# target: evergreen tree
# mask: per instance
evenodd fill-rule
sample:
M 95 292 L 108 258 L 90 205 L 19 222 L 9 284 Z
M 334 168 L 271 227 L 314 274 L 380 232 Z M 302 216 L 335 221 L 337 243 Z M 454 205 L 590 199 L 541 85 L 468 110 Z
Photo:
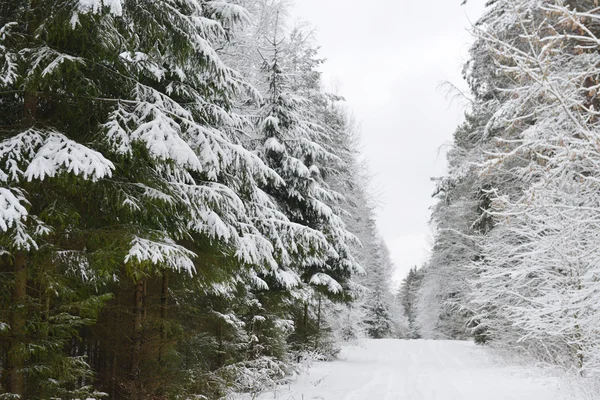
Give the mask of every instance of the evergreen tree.
M 309 322 L 309 303 L 318 302 L 320 295 L 312 295 L 315 291 L 328 296 L 343 296 L 346 283 L 352 271 L 358 268 L 349 251 L 349 245 L 354 239 L 335 210 L 335 202 L 342 198 L 328 186 L 323 177 L 332 163 L 338 164 L 341 160 L 326 148 L 331 131 L 317 123 L 309 101 L 299 93 L 301 85 L 294 90 L 280 47 L 284 44 L 275 37 L 271 43 L 272 49 L 271 59 L 265 59 L 263 67 L 268 84 L 268 90 L 264 103 L 258 113 L 257 126 L 258 154 L 283 178 L 284 186 L 267 186 L 263 189 L 273 198 L 290 221 L 305 228 L 304 236 L 315 235 L 315 251 L 302 257 L 283 260 L 282 266 L 289 265 L 289 270 L 299 278 L 294 284 L 304 286 L 302 297 L 305 306 L 296 313 L 296 338 L 307 345 L 310 341 Z
M 259 233 L 240 197 L 257 190 L 256 181 L 279 179 L 259 158 L 235 144 L 231 132 L 242 122 L 227 110 L 240 87 L 236 73 L 224 65 L 211 47 L 226 39 L 230 28 L 247 17 L 236 5 L 168 2 L 91 3 L 37 1 L 25 6 L 3 8 L 3 90 L 14 94 L 3 99 L 8 109 L 24 111 L 3 116 L 2 179 L 10 186 L 2 193 L 12 207 L 3 216 L 3 247 L 14 268 L 11 303 L 18 305 L 27 299 L 26 284 L 28 277 L 43 286 L 34 294 L 47 311 L 36 313 L 48 323 L 67 298 L 81 303 L 74 317 L 94 317 L 99 298 L 115 297 L 108 308 L 119 316 L 102 318 L 103 324 L 131 329 L 131 342 L 95 331 L 95 346 L 124 350 L 117 356 L 95 361 L 113 375 L 103 377 L 113 397 L 139 398 L 148 395 L 142 388 L 155 355 L 149 337 L 165 335 L 153 329 L 148 314 L 148 290 L 156 279 L 163 279 L 161 302 L 169 297 L 167 274 L 173 270 L 175 277 L 198 276 L 215 267 L 222 268 L 223 262 L 199 262 L 197 256 L 206 253 L 237 260 L 238 265 L 275 265 L 271 245 Z M 12 323 L 8 362 L 11 372 L 9 392 L 30 398 L 55 395 L 34 384 L 36 378 L 28 367 L 35 355 L 23 353 L 25 342 L 52 328 L 24 327 L 24 313 Z M 48 269 L 53 274 L 71 273 L 82 285 L 94 282 L 95 291 L 76 290 L 74 284 L 59 286 L 46 277 Z M 89 372 L 80 372 L 73 386 L 83 391 Z M 72 328 L 62 331 L 66 338 L 76 337 L 79 323 L 72 319 Z M 48 367 L 52 379 L 62 384 L 61 372 Z M 88 365 L 81 358 L 69 357 L 75 368 Z M 91 350 L 72 350 L 78 356 Z M 43 298 L 50 291 L 57 299 Z M 131 306 L 133 315 L 123 312 Z
M 72 0 L 6 1 L 0 4 L 0 282 L 0 339 L 1 398 L 108 398 L 112 399 L 189 398 L 221 398 L 235 391 L 257 392 L 282 381 L 293 372 L 293 348 L 335 354 L 339 347 L 333 340 L 337 325 L 332 310 L 360 297 L 361 287 L 350 276 L 362 270 L 355 258 L 361 252 L 351 226 L 351 203 L 342 192 L 354 195 L 360 185 L 352 175 L 357 155 L 347 141 L 347 123 L 336 104 L 340 99 L 321 91 L 316 51 L 300 30 L 294 30 L 281 42 L 247 32 L 277 32 L 284 18 L 284 7 L 259 1 L 246 1 L 249 11 L 263 10 L 262 16 L 252 15 L 236 3 L 193 0 Z M 247 63 L 239 49 L 246 45 L 254 49 L 269 47 L 264 61 L 255 50 Z M 270 7 L 279 7 L 283 13 L 264 13 Z
M 401 285 L 397 293 L 397 298 L 408 320 L 408 338 L 417 339 L 421 337 L 420 328 L 417 322 L 418 311 L 417 308 L 417 295 L 421 285 L 422 273 L 416 266 L 409 270 L 409 272 L 403 280 Z
M 385 338 L 393 336 L 394 318 L 392 314 L 393 308 L 393 298 L 390 285 L 393 267 L 390 259 L 389 252 L 382 239 L 378 239 L 376 248 L 377 256 L 369 266 L 364 283 L 367 289 L 364 306 L 366 315 L 365 323 L 367 331 L 370 337 L 376 339 Z

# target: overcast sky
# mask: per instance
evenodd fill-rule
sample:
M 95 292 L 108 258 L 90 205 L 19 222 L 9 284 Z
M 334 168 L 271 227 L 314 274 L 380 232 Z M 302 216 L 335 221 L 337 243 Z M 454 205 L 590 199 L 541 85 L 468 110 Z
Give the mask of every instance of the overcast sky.
M 292 15 L 308 22 L 315 27 L 317 40 L 321 47 L 320 55 L 328 60 L 322 68 L 325 82 L 339 81 L 339 93 L 343 95 L 362 126 L 363 150 L 375 179 L 381 204 L 378 214 L 378 226 L 389 247 L 397 270 L 396 279 L 400 280 L 413 265 L 421 265 L 427 257 L 431 234 L 428 224 L 433 186 L 430 177 L 443 175 L 446 167 L 444 145 L 448 144 L 457 125 L 463 119 L 464 105 L 450 102 L 440 84 L 447 80 L 464 89 L 461 74 L 462 65 L 467 58 L 471 38 L 468 30 L 481 14 L 485 0 L 469 0 L 468 5 L 460 6 L 461 0 L 431 0 L 424 3 L 412 0 L 297 0 Z

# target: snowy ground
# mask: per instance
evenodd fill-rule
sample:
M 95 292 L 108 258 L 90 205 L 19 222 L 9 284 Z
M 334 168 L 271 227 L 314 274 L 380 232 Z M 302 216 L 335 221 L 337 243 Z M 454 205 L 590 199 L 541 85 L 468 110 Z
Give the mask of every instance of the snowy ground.
M 264 393 L 254 399 L 307 400 L 317 399 L 324 400 L 560 400 L 570 398 L 559 394 L 557 382 L 550 379 L 533 378 L 532 373 L 521 367 L 510 367 L 498 366 L 493 362 L 487 350 L 476 346 L 470 342 L 448 341 L 419 341 L 389 340 L 367 340 L 362 347 L 349 347 L 343 350 L 339 361 L 315 364 L 308 373 L 300 375 L 294 383 L 281 388 L 275 392 Z

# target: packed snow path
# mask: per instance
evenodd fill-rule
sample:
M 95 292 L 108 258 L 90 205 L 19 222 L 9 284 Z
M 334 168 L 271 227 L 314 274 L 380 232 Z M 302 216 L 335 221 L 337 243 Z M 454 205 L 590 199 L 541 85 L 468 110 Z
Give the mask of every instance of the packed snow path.
M 299 376 L 295 382 L 274 392 L 264 393 L 257 399 L 304 400 L 318 399 L 325 400 L 547 400 L 562 399 L 555 385 L 548 382 L 544 385 L 539 380 L 535 380 L 523 368 L 495 366 L 489 359 L 487 350 L 476 346 L 472 342 L 411 340 L 367 340 L 362 347 L 350 347 L 343 350 L 339 361 L 315 364 L 308 373 Z

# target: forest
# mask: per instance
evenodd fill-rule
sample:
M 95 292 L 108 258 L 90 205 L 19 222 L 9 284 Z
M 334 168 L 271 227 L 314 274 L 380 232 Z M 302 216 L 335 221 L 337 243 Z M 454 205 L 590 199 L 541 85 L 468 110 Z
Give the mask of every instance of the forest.
M 324 62 L 312 27 L 293 18 L 286 0 L 0 0 L 0 400 L 85 399 L 134 400 L 235 398 L 240 392 L 253 395 L 291 381 L 308 363 L 335 359 L 344 345 L 366 338 L 468 340 L 577 377 L 593 386 L 600 381 L 600 10 L 597 0 L 487 0 L 484 14 L 471 28 L 473 40 L 463 74 L 470 91 L 455 93 L 467 109 L 447 151 L 447 174 L 433 179 L 435 204 L 431 209 L 432 247 L 427 262 L 411 269 L 398 288 L 392 287 L 394 264 L 376 222 L 378 201 L 361 147 L 360 127 L 341 94 L 326 88 L 321 71 Z
M 290 378 L 304 360 L 335 358 L 341 343 L 364 336 L 381 337 L 395 334 L 389 278 L 392 269 L 389 255 L 375 225 L 375 201 L 368 193 L 369 174 L 358 152 L 359 132 L 340 95 L 324 91 L 319 70 L 320 60 L 310 28 L 296 23 L 288 16 L 285 2 L 265 0 L 221 1 L 185 0 L 1 0 L 0 5 L 0 293 L 0 399 L 220 399 L 238 392 L 256 392 Z

